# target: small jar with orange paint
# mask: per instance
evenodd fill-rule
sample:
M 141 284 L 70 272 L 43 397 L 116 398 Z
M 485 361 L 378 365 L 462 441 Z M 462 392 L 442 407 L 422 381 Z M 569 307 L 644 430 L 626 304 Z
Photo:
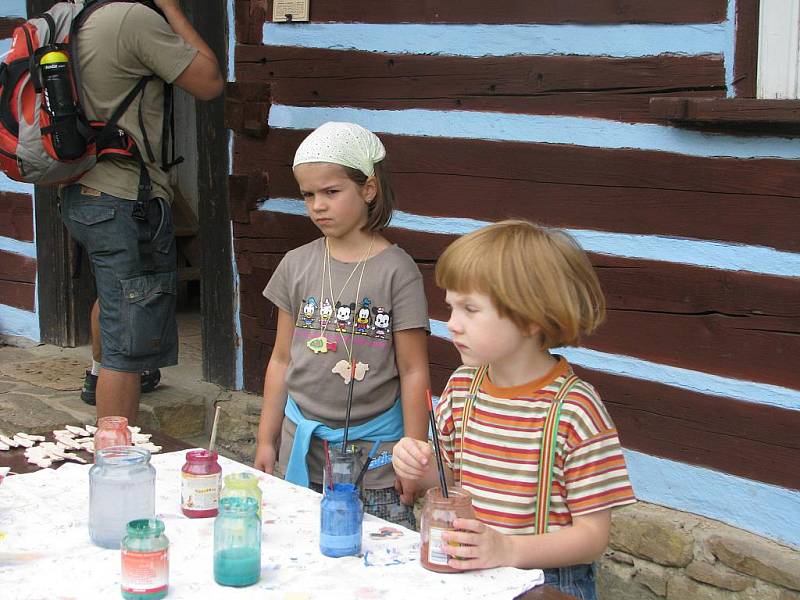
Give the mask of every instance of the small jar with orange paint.
M 442 533 L 449 531 L 454 531 L 453 523 L 456 518 L 474 519 L 475 515 L 472 504 L 472 497 L 459 486 L 448 486 L 448 498 L 444 497 L 440 487 L 431 488 L 426 492 L 425 503 L 421 516 L 420 531 L 421 540 L 420 551 L 420 560 L 423 567 L 429 570 L 441 573 L 453 573 L 459 571 L 447 565 L 450 556 L 442 551 L 443 544 Z

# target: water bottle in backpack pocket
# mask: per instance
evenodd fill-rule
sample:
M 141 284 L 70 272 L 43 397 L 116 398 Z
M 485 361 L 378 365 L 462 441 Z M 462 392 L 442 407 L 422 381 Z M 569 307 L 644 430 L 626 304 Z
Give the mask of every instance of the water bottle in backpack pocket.
M 43 55 L 39 62 L 41 82 L 43 90 L 45 114 L 42 119 L 42 131 L 45 136 L 45 147 L 51 145 L 53 157 L 61 160 L 76 160 L 82 157 L 87 149 L 87 141 L 78 129 L 78 109 L 71 75 L 68 54 L 57 50 L 51 50 Z

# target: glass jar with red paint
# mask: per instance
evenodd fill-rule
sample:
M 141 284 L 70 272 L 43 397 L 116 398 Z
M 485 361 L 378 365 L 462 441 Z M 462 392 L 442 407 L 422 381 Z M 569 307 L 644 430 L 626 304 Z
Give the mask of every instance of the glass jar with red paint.
M 420 531 L 421 544 L 420 549 L 420 560 L 423 567 L 429 570 L 441 573 L 453 573 L 458 571 L 448 565 L 449 556 L 442 549 L 444 542 L 441 535 L 445 532 L 455 530 L 453 523 L 456 518 L 474 519 L 475 515 L 472 504 L 472 497 L 459 486 L 448 487 L 448 497 L 444 497 L 440 487 L 431 488 L 426 492 L 425 503 L 421 516 Z
M 97 421 L 97 430 L 94 435 L 94 448 L 95 452 L 104 448 L 115 446 L 128 446 L 132 445 L 131 438 L 131 433 L 128 427 L 128 418 L 120 416 L 106 416 L 100 417 Z
M 221 468 L 218 462 L 218 453 L 203 449 L 195 449 L 187 452 L 181 475 L 181 507 L 183 514 L 190 518 L 217 517 L 221 485 Z

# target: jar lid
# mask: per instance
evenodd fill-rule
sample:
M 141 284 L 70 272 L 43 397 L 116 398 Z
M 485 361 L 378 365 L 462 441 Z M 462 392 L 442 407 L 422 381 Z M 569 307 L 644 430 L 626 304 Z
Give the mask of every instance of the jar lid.
M 196 449 L 186 452 L 186 461 L 207 462 L 216 462 L 218 458 L 218 453 L 204 449 Z
M 220 513 L 244 516 L 251 513 L 256 514 L 258 507 L 257 499 L 247 496 L 249 497 L 222 497 L 219 501 L 219 509 Z
M 139 519 L 128 522 L 126 529 L 128 535 L 132 537 L 142 538 L 147 537 L 156 537 L 161 535 L 164 533 L 165 527 L 163 520 L 152 518 L 154 519 Z
M 223 480 L 225 486 L 233 488 L 249 488 L 258 486 L 258 479 L 256 475 L 248 472 L 240 472 L 226 475 Z

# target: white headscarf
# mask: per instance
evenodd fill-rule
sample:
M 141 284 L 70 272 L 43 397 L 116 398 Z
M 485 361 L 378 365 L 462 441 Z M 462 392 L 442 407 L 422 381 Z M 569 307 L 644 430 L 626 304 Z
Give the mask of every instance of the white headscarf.
M 356 169 L 368 176 L 374 175 L 374 165 L 385 157 L 386 151 L 380 139 L 372 132 L 357 124 L 340 122 L 327 122 L 316 129 L 304 139 L 298 148 L 294 157 L 293 168 L 301 164 L 317 162 L 333 163 Z

